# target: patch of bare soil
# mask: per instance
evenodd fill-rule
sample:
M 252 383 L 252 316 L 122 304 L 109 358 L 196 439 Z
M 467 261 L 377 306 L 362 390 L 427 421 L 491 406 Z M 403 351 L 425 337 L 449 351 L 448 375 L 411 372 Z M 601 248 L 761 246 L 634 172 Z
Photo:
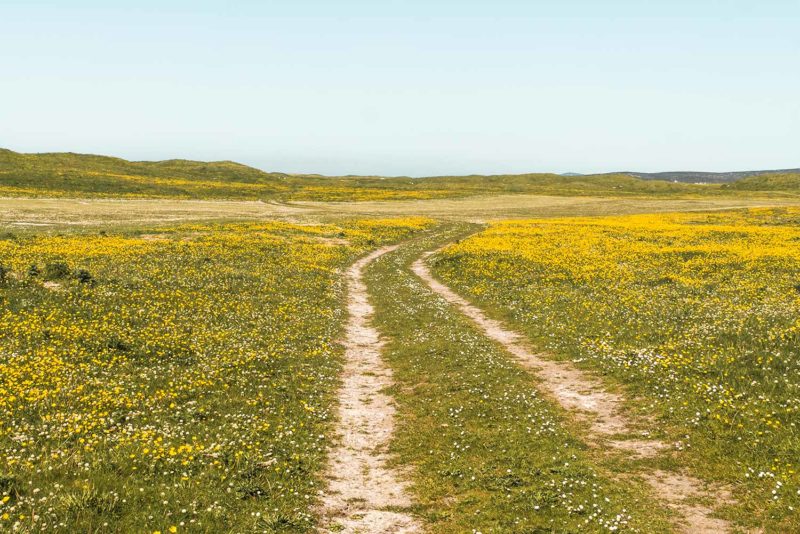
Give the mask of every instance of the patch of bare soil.
M 642 458 L 651 457 L 669 449 L 666 443 L 650 439 L 612 439 L 616 435 L 630 433 L 635 426 L 631 420 L 621 409 L 624 398 L 620 395 L 606 390 L 601 382 L 570 363 L 552 360 L 530 350 L 521 335 L 507 328 L 500 322 L 486 316 L 484 312 L 434 278 L 424 261 L 432 252 L 413 262 L 412 271 L 427 283 L 432 290 L 457 308 L 479 326 L 487 337 L 499 343 L 523 365 L 542 379 L 542 388 L 560 405 L 588 426 L 586 439 L 592 445 Z M 724 494 L 730 503 L 730 493 L 717 488 L 711 496 L 701 481 L 689 476 L 663 472 L 658 472 L 645 477 L 655 496 L 676 514 L 678 527 L 689 533 L 723 533 L 732 531 L 728 522 L 713 517 L 714 507 L 700 502 L 699 497 L 712 497 Z M 717 503 L 720 499 L 708 499 Z
M 672 509 L 678 511 L 682 519 L 680 526 L 683 532 L 694 534 L 714 534 L 730 531 L 730 524 L 723 520 L 709 516 L 709 506 L 732 503 L 732 496 L 727 489 L 708 485 L 704 486 L 701 482 L 690 476 L 662 471 L 655 471 L 646 475 L 645 479 L 659 497 Z
M 328 237 L 314 237 L 310 240 L 327 245 L 338 246 L 347 246 L 351 243 L 346 239 L 342 238 Z
M 169 236 L 162 234 L 139 234 L 139 238 L 145 241 L 166 241 L 170 240 Z
M 47 289 L 53 291 L 63 291 L 63 287 L 62 284 L 56 282 L 50 281 L 46 281 L 42 283 L 42 286 Z
M 328 471 L 329 485 L 322 497 L 322 532 L 393 534 L 415 533 L 421 530 L 417 520 L 404 510 L 411 505 L 406 482 L 397 470 L 388 467 L 388 445 L 393 433 L 395 410 L 390 398 L 382 391 L 393 383 L 391 373 L 381 360 L 382 342 L 377 331 L 369 323 L 373 312 L 362 277 L 362 271 L 367 264 L 397 247 L 386 247 L 372 253 L 353 264 L 347 271 L 349 320 L 345 339 L 346 358 L 341 389 L 339 393 L 339 440 L 335 449 L 331 451 Z

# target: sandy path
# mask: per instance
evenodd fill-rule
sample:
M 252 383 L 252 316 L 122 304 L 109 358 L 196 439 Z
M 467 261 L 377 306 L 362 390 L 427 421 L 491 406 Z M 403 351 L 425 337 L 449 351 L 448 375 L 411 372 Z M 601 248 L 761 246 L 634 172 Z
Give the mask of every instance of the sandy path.
M 411 505 L 405 482 L 397 471 L 387 466 L 388 455 L 386 450 L 393 431 L 395 411 L 390 398 L 382 391 L 393 382 L 391 373 L 381 360 L 382 342 L 377 331 L 369 324 L 373 309 L 368 300 L 366 287 L 362 279 L 364 267 L 380 256 L 398 247 L 394 246 L 380 249 L 354 263 L 347 272 L 349 322 L 347 326 L 345 345 L 346 349 L 343 382 L 339 395 L 339 443 L 331 452 L 328 473 L 329 485 L 322 497 L 322 532 L 393 534 L 413 533 L 421 530 L 417 521 L 403 509 Z
M 555 401 L 588 425 L 586 438 L 590 444 L 612 451 L 622 452 L 638 457 L 652 457 L 669 448 L 665 443 L 647 438 L 614 439 L 614 435 L 630 433 L 634 425 L 621 409 L 623 398 L 619 395 L 606 391 L 600 382 L 570 363 L 551 360 L 532 352 L 518 333 L 508 329 L 500 322 L 489 318 L 478 308 L 434 278 L 424 260 L 433 253 L 428 253 L 412 264 L 412 271 L 427 283 L 431 289 L 475 322 L 486 336 L 499 343 L 523 365 L 536 373 L 542 380 L 542 386 Z M 706 497 L 718 504 L 730 503 L 730 495 L 728 491 L 712 487 L 691 476 L 657 471 L 644 477 L 657 497 L 675 513 L 678 525 L 682 532 L 697 534 L 725 533 L 733 530 L 728 522 L 712 517 L 714 508 L 697 503 L 699 498 Z

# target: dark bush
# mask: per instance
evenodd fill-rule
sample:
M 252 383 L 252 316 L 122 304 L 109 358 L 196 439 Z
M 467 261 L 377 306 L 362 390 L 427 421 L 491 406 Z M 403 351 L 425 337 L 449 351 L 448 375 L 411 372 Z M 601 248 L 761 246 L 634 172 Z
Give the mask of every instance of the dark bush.
M 50 280 L 61 279 L 66 278 L 70 273 L 69 266 L 65 262 L 61 261 L 56 261 L 54 262 L 50 262 L 45 265 L 45 271 L 44 269 L 45 278 Z
M 41 273 L 40 269 L 39 268 L 36 264 L 32 264 L 28 269 L 27 274 L 30 277 L 38 277 Z
M 117 350 L 122 352 L 126 352 L 130 350 L 130 346 L 118 337 L 114 336 L 109 338 L 106 343 L 106 347 L 112 349 Z
M 82 269 L 77 269 L 73 274 L 74 278 L 78 280 L 81 284 L 94 284 L 94 278 L 88 270 Z
M 1 264 L 0 265 L 0 283 L 4 282 L 6 279 L 7 275 L 9 271 L 6 267 Z

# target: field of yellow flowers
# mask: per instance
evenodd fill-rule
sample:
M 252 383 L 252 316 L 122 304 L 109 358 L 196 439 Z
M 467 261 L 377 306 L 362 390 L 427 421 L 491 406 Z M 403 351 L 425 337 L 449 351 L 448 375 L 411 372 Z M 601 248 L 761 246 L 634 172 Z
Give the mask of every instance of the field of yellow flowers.
M 302 531 L 310 528 L 313 520 L 309 511 L 316 497 L 341 355 L 338 339 L 345 319 L 340 271 L 357 256 L 382 243 L 400 240 L 432 223 L 427 219 L 409 218 L 306 225 L 276 222 L 231 224 L 185 225 L 167 229 L 51 235 L 4 235 L 0 246 L 0 530 L 90 532 L 102 530 L 140 532 L 203 531 L 207 532 Z
M 434 263 L 437 275 L 466 296 L 516 325 L 555 357 L 571 359 L 624 385 L 639 402 L 637 408 L 654 417 L 654 433 L 665 436 L 681 459 L 703 476 L 733 484 L 743 517 L 783 532 L 800 530 L 800 473 L 800 216 L 800 208 L 766 208 L 741 211 L 508 221 L 492 224 L 485 230 L 445 249 Z

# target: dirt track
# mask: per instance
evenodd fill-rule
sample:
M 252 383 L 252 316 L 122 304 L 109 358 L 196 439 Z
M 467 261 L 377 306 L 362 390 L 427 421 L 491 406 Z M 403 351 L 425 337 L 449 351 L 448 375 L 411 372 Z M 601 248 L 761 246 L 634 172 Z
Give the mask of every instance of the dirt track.
M 667 444 L 656 440 L 637 438 L 616 438 L 616 435 L 629 433 L 636 425 L 621 409 L 623 399 L 620 395 L 606 391 L 602 383 L 570 363 L 552 360 L 531 351 L 519 334 L 505 327 L 502 323 L 486 316 L 484 312 L 434 278 L 424 260 L 433 253 L 429 253 L 413 263 L 412 269 L 432 290 L 458 309 L 478 326 L 486 336 L 500 344 L 524 366 L 541 378 L 541 386 L 549 396 L 576 418 L 587 424 L 588 429 L 584 439 L 592 445 L 611 451 L 620 451 L 640 457 L 653 457 L 667 450 Z M 687 534 L 720 534 L 733 530 L 729 522 L 713 517 L 714 509 L 697 502 L 698 498 L 707 498 L 717 503 L 730 502 L 729 491 L 708 486 L 698 479 L 685 474 L 654 472 L 644 477 L 656 497 L 675 514 L 677 527 Z
M 322 499 L 323 528 L 325 532 L 400 534 L 418 532 L 420 528 L 415 518 L 402 510 L 411 504 L 404 481 L 397 471 L 388 467 L 386 449 L 393 433 L 395 410 L 390 398 L 382 391 L 392 383 L 391 373 L 381 360 L 382 342 L 377 331 L 370 324 L 369 319 L 373 312 L 362 277 L 364 267 L 380 256 L 398 247 L 394 246 L 380 249 L 354 263 L 347 272 L 349 321 L 345 339 L 346 355 L 343 382 L 339 395 L 339 444 L 332 452 L 328 471 L 329 485 Z

